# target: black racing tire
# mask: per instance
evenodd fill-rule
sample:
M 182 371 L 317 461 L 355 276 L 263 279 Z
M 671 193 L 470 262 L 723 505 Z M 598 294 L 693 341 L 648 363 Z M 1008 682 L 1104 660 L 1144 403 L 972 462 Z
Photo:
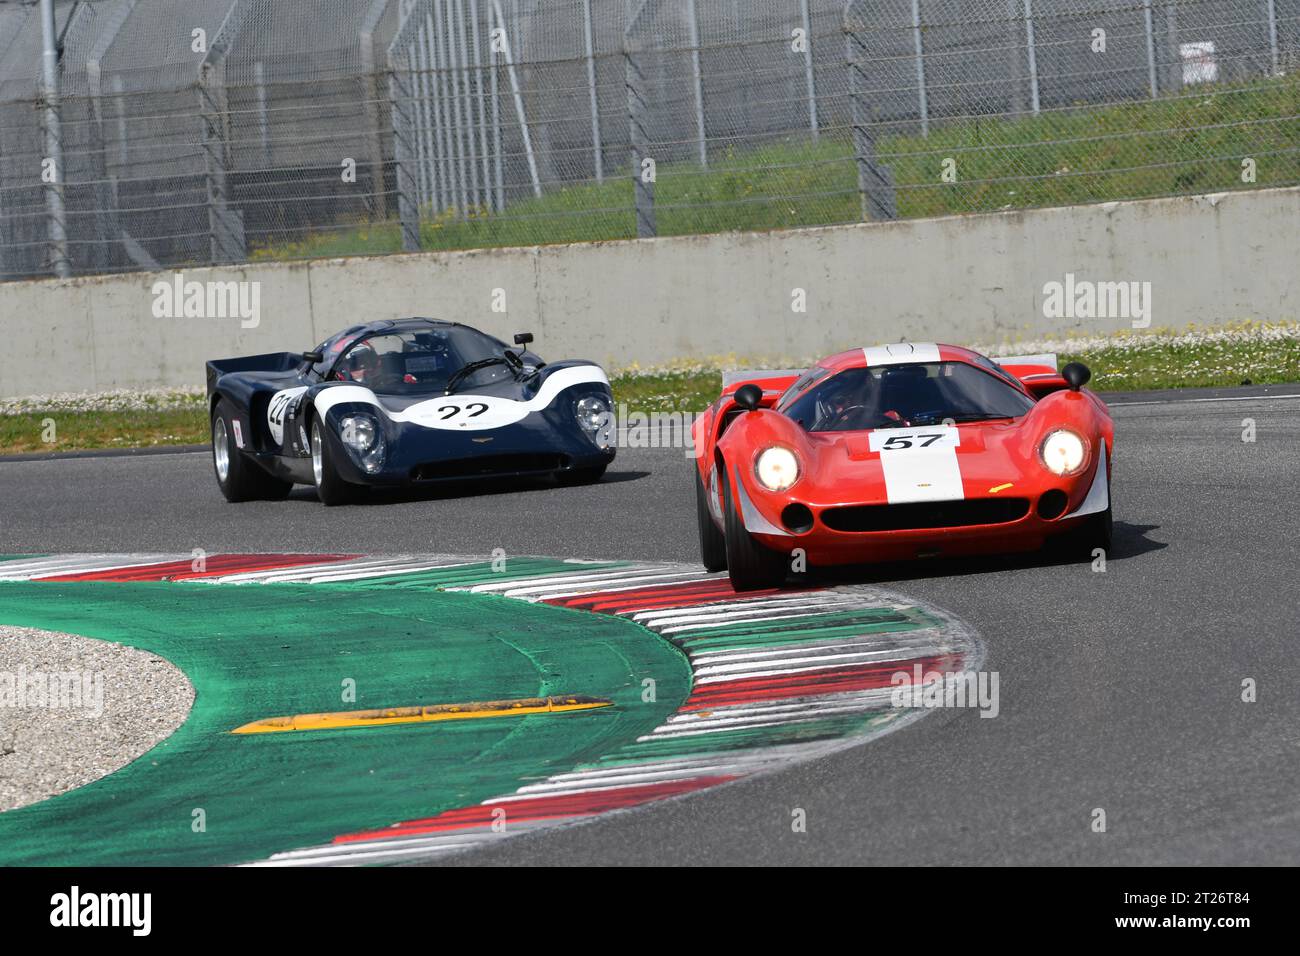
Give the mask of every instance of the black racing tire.
M 733 589 L 738 592 L 759 590 L 779 587 L 783 584 L 787 569 L 787 557 L 764 547 L 755 541 L 743 525 L 739 511 L 739 503 L 733 500 L 730 474 L 725 472 L 722 484 L 724 499 L 723 504 L 725 524 L 725 546 L 728 572 Z
M 573 469 L 561 472 L 557 472 L 555 476 L 558 483 L 564 486 L 576 486 L 596 483 L 605 475 L 607 465 L 599 465 L 590 467 Z
M 293 487 L 292 482 L 273 476 L 239 449 L 235 441 L 235 411 L 231 403 L 223 398 L 218 400 L 210 422 L 214 471 L 220 490 L 228 502 L 236 503 L 258 500 L 279 500 L 285 498 Z
M 342 505 L 356 502 L 361 497 L 362 487 L 341 479 L 333 460 L 331 446 L 326 439 L 324 428 L 319 418 L 314 418 L 311 425 L 310 445 L 313 471 L 318 498 L 327 507 Z
M 1111 551 L 1113 539 L 1113 516 L 1112 505 L 1109 501 L 1105 511 L 1088 517 L 1083 524 L 1079 532 L 1079 539 L 1080 549 L 1087 558 L 1092 558 L 1094 549 L 1101 548 L 1108 556 Z
M 698 534 L 702 564 L 705 570 L 711 573 L 728 569 L 725 536 L 714 521 L 708 502 L 708 492 L 697 467 L 695 471 L 695 481 Z

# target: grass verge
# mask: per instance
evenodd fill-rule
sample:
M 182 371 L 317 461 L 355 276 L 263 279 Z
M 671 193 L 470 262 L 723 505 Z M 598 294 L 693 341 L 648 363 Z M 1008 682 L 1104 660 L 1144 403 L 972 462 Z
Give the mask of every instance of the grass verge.
M 1205 331 L 1129 334 L 1083 339 L 1047 340 L 986 349 L 989 355 L 1058 352 L 1059 362 L 1082 361 L 1094 371 L 1091 387 L 1099 391 L 1125 391 L 1300 382 L 1300 326 L 1240 325 Z M 208 422 L 202 392 L 172 390 L 132 397 L 122 391 L 103 395 L 37 397 L 32 399 L 0 401 L 0 453 L 12 454 L 196 444 L 208 442 Z M 762 365 L 729 359 L 652 369 L 628 368 L 610 376 L 616 401 L 630 411 L 645 413 L 699 411 L 719 395 L 722 370 Z

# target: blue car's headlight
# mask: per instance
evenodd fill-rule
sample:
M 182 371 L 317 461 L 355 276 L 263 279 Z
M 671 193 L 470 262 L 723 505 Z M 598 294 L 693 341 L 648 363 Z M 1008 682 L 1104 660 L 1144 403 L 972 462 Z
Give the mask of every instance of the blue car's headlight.
M 587 395 L 575 402 L 574 413 L 580 427 L 591 436 L 592 440 L 601 448 L 609 448 L 613 420 L 610 403 L 605 397 L 598 395 Z
M 383 433 L 376 419 L 368 415 L 355 415 L 344 417 L 340 422 L 340 437 L 344 443 L 355 456 L 363 469 L 372 474 L 382 469 L 385 455 L 385 447 Z

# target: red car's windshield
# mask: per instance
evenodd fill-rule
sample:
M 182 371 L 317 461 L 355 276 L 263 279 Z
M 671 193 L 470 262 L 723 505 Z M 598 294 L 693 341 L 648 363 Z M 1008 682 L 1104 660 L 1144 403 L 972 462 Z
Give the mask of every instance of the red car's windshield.
M 966 422 L 1019 417 L 1033 408 L 1033 400 L 1001 378 L 962 362 L 936 362 L 847 369 L 827 378 L 799 393 L 792 389 L 787 394 L 788 403 L 777 408 L 812 433 L 937 424 L 946 420 Z

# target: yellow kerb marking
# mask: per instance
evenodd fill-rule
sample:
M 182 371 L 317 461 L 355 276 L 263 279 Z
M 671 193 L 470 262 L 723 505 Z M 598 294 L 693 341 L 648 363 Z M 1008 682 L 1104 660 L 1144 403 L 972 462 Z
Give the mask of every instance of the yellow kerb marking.
M 251 722 L 234 729 L 231 733 L 246 734 L 367 727 L 420 722 L 517 716 L 587 710 L 610 706 L 612 702 L 607 699 L 575 695 L 495 701 L 292 715 L 267 718 Z
M 1013 483 L 1004 483 L 990 488 L 988 493 L 996 493 L 1013 487 Z

